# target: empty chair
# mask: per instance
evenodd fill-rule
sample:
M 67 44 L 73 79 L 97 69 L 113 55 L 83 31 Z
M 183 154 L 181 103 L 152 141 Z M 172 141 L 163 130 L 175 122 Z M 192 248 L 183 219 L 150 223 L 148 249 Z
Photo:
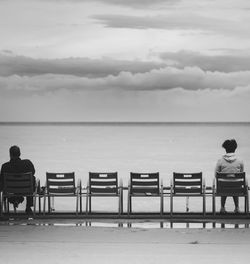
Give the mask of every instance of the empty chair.
M 130 172 L 130 178 L 128 186 L 128 208 L 127 210 L 128 214 L 132 214 L 132 197 L 160 197 L 160 213 L 162 216 L 163 212 L 163 185 L 160 186 L 159 173 L 160 172 L 152 173 L 134 173 Z
M 47 172 L 46 175 L 46 182 L 44 200 L 44 213 L 45 215 L 46 198 L 48 198 L 48 213 L 51 213 L 51 198 L 60 197 L 75 197 L 76 199 L 76 214 L 78 214 L 79 201 L 80 197 L 80 190 L 81 182 L 79 181 L 77 186 L 76 187 L 75 178 L 75 174 L 74 172 L 64 173 L 51 173 Z
M 217 172 L 213 184 L 213 210 L 214 216 L 216 213 L 216 197 L 224 197 L 228 196 L 237 197 L 244 197 L 245 199 L 245 213 L 249 213 L 249 207 L 248 188 L 248 184 L 245 176 L 245 172 L 233 173 L 223 173 Z
M 203 213 L 205 216 L 206 210 L 205 189 L 205 183 L 202 177 L 202 172 L 196 173 L 178 173 L 174 172 L 173 175 L 173 181 L 171 182 L 170 201 L 170 214 L 172 217 L 173 211 L 173 203 L 174 197 L 199 197 L 199 196 L 203 198 Z
M 34 189 L 34 178 L 32 172 L 28 172 L 28 173 L 3 173 L 4 181 L 2 194 L 1 201 L 1 212 L 3 213 L 5 206 L 5 211 L 9 212 L 9 198 L 16 197 L 24 196 L 29 197 L 33 197 L 34 201 L 34 214 L 35 212 L 35 199 L 37 192 L 37 188 Z M 16 208 L 14 205 L 14 209 L 16 213 Z
M 89 180 L 87 188 L 86 210 L 88 214 L 92 212 L 92 197 L 118 197 L 118 211 L 119 215 L 122 214 L 123 210 L 123 191 L 122 182 L 121 180 L 119 186 L 118 183 L 118 176 L 117 172 L 89 172 Z

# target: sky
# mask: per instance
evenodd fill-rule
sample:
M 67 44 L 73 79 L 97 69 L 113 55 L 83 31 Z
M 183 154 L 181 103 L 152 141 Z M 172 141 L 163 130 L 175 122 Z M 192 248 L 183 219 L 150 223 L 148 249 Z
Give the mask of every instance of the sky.
M 0 122 L 15 121 L 114 121 L 207 122 L 249 122 L 250 100 L 250 0 L 67 0 L 0 0 Z

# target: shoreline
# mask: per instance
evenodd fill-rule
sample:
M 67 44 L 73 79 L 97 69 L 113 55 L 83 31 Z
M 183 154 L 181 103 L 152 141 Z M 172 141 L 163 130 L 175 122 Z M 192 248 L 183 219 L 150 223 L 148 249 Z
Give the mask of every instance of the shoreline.
M 145 264 L 158 263 L 162 262 L 202 264 L 241 263 L 250 257 L 249 247 L 250 243 L 250 229 L 177 229 L 127 228 L 72 226 L 55 226 L 51 225 L 45 226 L 23 225 L 0 225 L 0 249 L 1 259 L 3 263 L 16 263 L 17 257 L 19 263 L 31 264 L 38 263 L 44 263 L 48 264 L 61 263 L 73 264 L 84 263 L 93 264 L 97 263 L 134 264 L 141 263 Z

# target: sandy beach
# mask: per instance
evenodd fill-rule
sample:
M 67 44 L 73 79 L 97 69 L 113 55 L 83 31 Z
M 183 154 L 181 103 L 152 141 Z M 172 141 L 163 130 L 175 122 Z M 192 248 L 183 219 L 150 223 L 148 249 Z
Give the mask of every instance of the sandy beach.
M 229 264 L 234 263 L 244 263 L 250 256 L 250 229 L 246 228 L 234 229 L 224 229 L 218 228 L 214 229 L 184 228 L 163 229 L 157 228 L 128 228 L 106 227 L 71 226 L 66 223 L 63 225 L 37 225 L 31 222 L 17 223 L 10 225 L 5 222 L 0 223 L 0 249 L 1 263 L 23 263 L 27 264 L 32 263 L 54 263 L 86 263 L 90 264 L 95 263 L 171 263 L 225 263 Z

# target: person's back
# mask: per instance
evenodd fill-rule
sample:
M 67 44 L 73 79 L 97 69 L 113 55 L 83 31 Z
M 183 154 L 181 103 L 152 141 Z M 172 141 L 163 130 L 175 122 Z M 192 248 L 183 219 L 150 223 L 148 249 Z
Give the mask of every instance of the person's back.
M 216 167 L 216 171 L 226 173 L 232 173 L 243 172 L 244 168 L 243 161 L 237 158 L 235 154 L 236 153 L 226 153 L 222 158 L 218 160 Z
M 35 169 L 33 164 L 30 160 L 26 159 L 22 160 L 20 157 L 21 154 L 18 146 L 12 146 L 9 151 L 10 151 L 10 161 L 7 162 L 2 165 L 1 172 L 0 182 L 1 184 L 1 189 L 3 189 L 4 185 L 3 187 L 4 182 L 3 180 L 5 172 L 6 173 L 22 173 L 31 172 L 34 177 L 35 171 Z M 26 212 L 28 213 L 32 213 L 31 205 L 32 207 L 33 205 L 33 198 L 31 197 L 26 197 L 27 201 L 26 206 Z M 17 207 L 19 203 L 23 202 L 23 200 L 24 200 L 22 196 L 18 197 L 9 198 L 9 201 L 14 204 L 15 207 Z M 35 185 L 35 176 L 34 178 L 34 187 Z
M 14 158 L 7 162 L 2 165 L 1 174 L 4 173 L 21 173 L 32 172 L 34 175 L 35 171 L 34 166 L 31 161 L 27 159 L 23 160 L 18 157 L 19 158 Z
M 216 165 L 215 172 L 215 176 L 217 172 L 228 173 L 232 173 L 244 172 L 244 166 L 243 161 L 237 158 L 235 152 L 237 148 L 237 142 L 233 139 L 229 140 L 226 140 L 221 146 L 225 149 L 226 153 L 221 159 L 219 159 Z M 225 206 L 226 198 L 228 197 L 222 195 L 221 200 L 221 213 L 226 213 Z M 233 196 L 235 207 L 235 212 L 238 213 L 239 211 L 239 204 L 238 198 L 237 196 Z

